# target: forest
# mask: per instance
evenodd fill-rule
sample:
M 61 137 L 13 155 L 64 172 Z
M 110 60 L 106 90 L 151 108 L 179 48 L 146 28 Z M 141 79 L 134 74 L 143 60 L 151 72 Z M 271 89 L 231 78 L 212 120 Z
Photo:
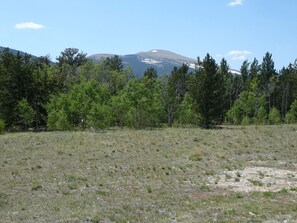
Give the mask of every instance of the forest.
M 53 63 L 48 56 L 36 58 L 27 54 L 13 53 L 7 48 L 0 55 L 0 132 L 8 131 L 47 130 L 103 129 L 111 127 L 126 127 L 138 129 L 167 126 L 198 126 L 202 128 L 214 128 L 222 124 L 230 124 L 235 125 L 297 123 L 297 60 L 277 72 L 272 56 L 268 51 L 261 61 L 256 60 L 243 62 L 240 69 L 241 75 L 232 74 L 227 61 L 223 59 L 218 63 L 208 54 L 202 59 L 198 58 L 195 71 L 190 71 L 186 64 L 180 67 L 175 67 L 170 74 L 158 74 L 154 68 L 150 68 L 145 71 L 142 78 L 136 79 L 130 67 L 125 69 L 119 55 L 96 62 L 88 59 L 87 55 L 75 48 L 67 48 L 56 58 L 57 62 Z

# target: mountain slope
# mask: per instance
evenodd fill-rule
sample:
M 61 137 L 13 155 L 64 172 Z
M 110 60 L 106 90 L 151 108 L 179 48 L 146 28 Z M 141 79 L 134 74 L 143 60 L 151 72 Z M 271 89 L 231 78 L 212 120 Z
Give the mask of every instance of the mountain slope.
M 136 54 L 123 55 L 119 57 L 123 60 L 124 68 L 129 66 L 132 68 L 133 72 L 138 78 L 142 77 L 143 73 L 145 72 L 147 68 L 152 67 L 156 69 L 159 76 L 167 74 L 170 74 L 174 67 L 174 66 L 179 67 L 184 63 L 188 65 L 192 72 L 195 68 L 195 64 L 197 60 L 180 55 L 169 51 L 163 50 L 158 50 L 154 49 L 149 51 L 144 52 L 140 52 Z M 88 57 L 96 61 L 109 57 L 112 57 L 116 54 L 95 54 Z M 240 71 L 232 69 L 229 71 L 235 75 L 240 75 Z
M 138 54 L 132 54 L 120 56 L 122 60 L 125 67 L 130 66 L 137 77 L 141 77 L 147 68 L 154 67 L 157 71 L 158 75 L 170 74 L 174 66 L 180 67 L 184 63 L 188 65 L 192 69 L 194 69 L 196 60 L 168 51 L 164 50 L 149 50 L 151 51 L 136 53 Z M 97 54 L 90 56 L 90 58 L 97 61 L 101 59 L 114 56 L 114 54 Z

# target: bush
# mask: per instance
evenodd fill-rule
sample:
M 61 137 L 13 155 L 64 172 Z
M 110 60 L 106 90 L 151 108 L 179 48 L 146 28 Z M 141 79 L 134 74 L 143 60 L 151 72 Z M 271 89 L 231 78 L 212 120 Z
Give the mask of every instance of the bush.
M 290 110 L 286 115 L 285 120 L 286 118 L 286 123 L 293 124 L 293 123 L 297 123 L 297 100 L 296 100 L 291 104 L 290 109 Z
M 194 103 L 193 98 L 187 93 L 186 92 L 184 99 L 178 109 L 177 114 L 176 121 L 174 121 L 178 124 L 187 125 L 195 125 L 199 123 L 199 119 L 197 114 L 194 112 L 192 108 Z
M 5 124 L 4 120 L 0 119 L 0 134 L 3 134 L 5 130 Z
M 97 129 L 103 129 L 109 127 L 111 124 L 112 117 L 111 116 L 111 112 L 112 112 L 110 107 L 106 105 L 94 104 L 93 105 L 87 117 L 87 126 L 89 127 L 93 127 Z
M 248 116 L 244 116 L 241 122 L 242 125 L 249 125 L 250 124 L 250 120 Z
M 48 124 L 47 124 L 49 129 L 52 130 L 70 130 L 71 128 L 71 126 L 68 120 L 66 112 L 62 109 L 63 110 L 57 111 L 55 110 L 48 114 Z
M 18 110 L 19 121 L 22 126 L 23 126 L 24 130 L 27 130 L 29 126 L 30 127 L 31 127 L 34 121 L 34 119 L 36 115 L 36 111 L 31 107 L 26 99 L 22 99 L 22 100 L 18 102 L 17 110 Z
M 267 122 L 267 113 L 264 107 L 262 106 L 261 106 L 257 113 L 256 120 L 254 121 L 258 124 L 266 124 Z
M 293 116 L 295 115 L 290 112 L 288 112 L 285 117 L 285 120 L 287 124 L 295 124 L 297 121 L 297 117 Z
M 281 116 L 279 111 L 277 110 L 279 109 L 273 108 L 272 108 L 269 114 L 269 123 L 272 124 L 280 124 L 281 122 Z

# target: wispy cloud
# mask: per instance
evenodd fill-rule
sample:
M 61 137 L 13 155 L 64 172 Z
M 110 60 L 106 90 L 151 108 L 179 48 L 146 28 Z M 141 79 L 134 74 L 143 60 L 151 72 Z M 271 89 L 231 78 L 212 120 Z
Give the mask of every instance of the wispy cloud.
M 230 50 L 232 51 L 228 52 L 227 56 L 230 57 L 231 57 L 232 60 L 246 60 L 248 56 L 252 54 L 252 52 L 245 50 Z
M 229 4 L 227 5 L 232 7 L 242 5 L 244 0 L 230 0 L 232 1 L 228 3 Z
M 15 28 L 18 29 L 41 29 L 45 28 L 43 25 L 31 22 L 26 22 L 24 23 L 20 23 L 15 25 Z

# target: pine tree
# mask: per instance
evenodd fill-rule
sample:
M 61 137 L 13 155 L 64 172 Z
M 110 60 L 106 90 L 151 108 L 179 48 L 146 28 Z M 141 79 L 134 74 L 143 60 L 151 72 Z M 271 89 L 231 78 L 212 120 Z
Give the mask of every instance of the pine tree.
M 204 128 L 209 128 L 213 127 L 222 123 L 223 111 L 222 100 L 224 100 L 225 91 L 224 84 L 224 80 L 222 75 L 218 71 L 218 66 L 213 58 L 208 54 L 207 54 L 203 61 L 198 60 L 198 67 L 194 76 L 191 81 L 191 94 L 195 102 L 195 110 L 199 117 L 200 126 Z

